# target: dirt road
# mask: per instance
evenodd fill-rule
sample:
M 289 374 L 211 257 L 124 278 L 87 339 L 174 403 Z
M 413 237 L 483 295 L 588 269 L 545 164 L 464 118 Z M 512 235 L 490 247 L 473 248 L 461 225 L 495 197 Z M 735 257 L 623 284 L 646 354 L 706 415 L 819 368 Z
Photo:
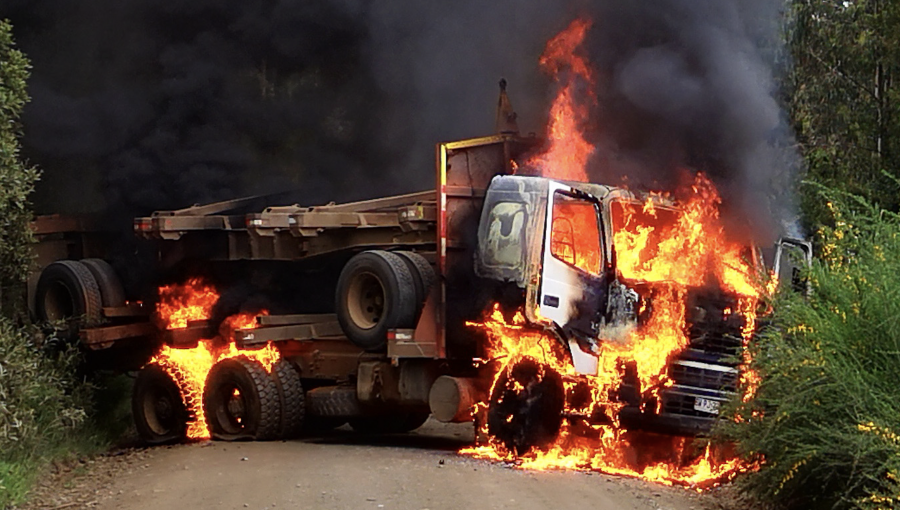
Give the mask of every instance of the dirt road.
M 91 465 L 86 473 L 45 494 L 39 507 L 98 508 L 102 510 L 203 509 L 268 509 L 291 508 L 314 509 L 432 510 L 447 509 L 589 509 L 593 510 L 636 509 L 698 510 L 710 506 L 709 498 L 678 488 L 668 488 L 634 480 L 574 472 L 528 472 L 456 455 L 456 450 L 472 441 L 471 425 L 451 426 L 430 422 L 410 435 L 387 437 L 368 437 L 340 430 L 326 437 L 287 442 L 251 443 L 211 442 L 143 450 Z M 59 487 L 69 485 L 70 495 Z

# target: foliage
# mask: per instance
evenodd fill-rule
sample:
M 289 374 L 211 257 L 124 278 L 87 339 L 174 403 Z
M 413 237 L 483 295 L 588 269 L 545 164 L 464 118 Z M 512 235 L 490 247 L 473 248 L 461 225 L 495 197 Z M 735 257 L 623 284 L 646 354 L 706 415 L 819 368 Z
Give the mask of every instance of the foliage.
M 23 284 L 32 265 L 29 196 L 38 177 L 37 171 L 21 162 L 19 142 L 21 127 L 18 119 L 27 100 L 26 83 L 29 72 L 29 63 L 23 54 L 14 49 L 10 25 L 0 19 L 0 508 L 5 508 L 22 500 L 41 470 L 47 463 L 73 456 L 93 453 L 108 445 L 111 439 L 122 432 L 123 413 L 119 409 L 101 406 L 101 398 L 106 402 L 122 403 L 125 390 L 118 386 L 102 390 L 78 377 L 80 357 L 75 347 L 50 359 L 39 351 L 32 340 L 32 330 L 14 324 L 12 318 L 21 313 Z
M 10 25 L 0 19 L 0 313 L 10 315 L 18 303 L 21 286 L 27 276 L 31 261 L 31 253 L 29 247 L 32 235 L 28 225 L 32 215 L 28 205 L 28 198 L 38 177 L 37 170 L 21 163 L 19 140 L 21 133 L 19 117 L 24 106 L 29 98 L 25 89 L 30 66 L 24 55 L 14 48 Z
M 852 0 L 843 2 L 826 0 L 793 0 L 793 28 L 790 38 L 794 66 L 789 85 L 791 92 L 790 106 L 793 123 L 808 170 L 808 179 L 860 195 L 890 210 L 897 210 L 900 199 L 890 184 L 889 175 L 900 176 L 900 31 L 900 3 L 887 0 Z M 829 214 L 813 191 L 803 197 L 804 211 L 810 227 L 828 219 Z
M 20 328 L 14 327 L 8 319 L 0 317 L 0 509 L 21 502 L 36 478 L 49 463 L 102 452 L 114 441 L 122 437 L 131 425 L 130 403 L 131 380 L 123 376 L 95 375 L 90 381 L 78 376 L 83 360 L 75 347 L 50 358 L 35 346 L 33 339 Z
M 86 422 L 86 405 L 89 401 L 90 389 L 72 378 L 76 361 L 74 354 L 69 353 L 52 360 L 39 353 L 26 336 L 6 319 L 0 317 L 0 453 L 0 509 L 21 497 L 28 488 L 36 467 L 49 457 L 57 457 L 58 450 L 74 439 L 76 433 Z
M 760 334 L 752 348 L 753 364 L 762 381 L 750 402 L 733 402 L 730 416 L 739 415 L 740 421 L 722 420 L 715 431 L 723 438 L 737 441 L 744 456 L 764 459 L 763 468 L 744 479 L 745 488 L 764 501 L 781 504 L 789 508 L 894 508 L 900 506 L 900 315 L 900 257 L 900 217 L 856 196 L 814 186 L 831 216 L 832 227 L 822 227 L 818 233 L 823 250 L 822 259 L 815 261 L 809 273 L 813 293 L 808 298 L 786 292 L 776 300 L 774 322 Z

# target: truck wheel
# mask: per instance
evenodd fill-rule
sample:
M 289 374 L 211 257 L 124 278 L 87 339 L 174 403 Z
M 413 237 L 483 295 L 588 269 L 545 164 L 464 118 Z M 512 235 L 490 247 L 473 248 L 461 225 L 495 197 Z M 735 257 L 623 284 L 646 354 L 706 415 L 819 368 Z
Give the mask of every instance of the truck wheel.
M 421 312 L 427 298 L 429 291 L 436 281 L 436 273 L 430 263 L 421 255 L 414 252 L 402 251 L 394 252 L 403 259 L 412 274 L 416 291 L 416 313 L 417 317 Z
M 274 366 L 271 374 L 278 388 L 281 410 L 281 422 L 278 435 L 279 439 L 293 439 L 299 436 L 304 428 L 306 407 L 304 391 L 302 385 L 299 372 L 295 366 L 287 360 L 281 359 Z
M 86 266 L 97 282 L 102 299 L 102 303 L 104 307 L 123 307 L 126 303 L 125 293 L 124 288 L 120 279 L 111 265 L 103 259 L 90 258 L 79 261 Z
M 492 392 L 488 409 L 488 431 L 491 436 L 496 438 L 511 452 L 517 455 L 524 455 L 533 448 L 543 448 L 549 446 L 558 436 L 563 419 L 562 414 L 565 404 L 565 392 L 561 375 L 548 366 L 530 358 L 524 358 L 512 365 L 505 367 Z
M 185 439 L 190 415 L 183 400 L 176 382 L 172 378 L 162 367 L 156 364 L 152 364 L 141 369 L 135 382 L 132 395 L 132 410 L 136 428 L 141 438 L 148 444 L 159 444 L 179 442 Z
M 335 308 L 338 320 L 345 334 L 355 345 L 368 351 L 379 351 L 385 348 L 388 329 L 414 327 L 416 316 L 416 290 L 412 274 L 400 256 L 386 251 L 374 250 L 354 255 L 342 270 L 337 287 Z
M 102 298 L 97 281 L 85 265 L 77 261 L 65 260 L 52 263 L 43 269 L 39 278 L 35 295 L 35 302 L 37 317 L 42 322 L 53 322 L 82 318 L 79 325 L 89 325 L 98 323 L 101 319 L 102 307 Z M 74 337 L 78 332 L 71 328 L 67 336 Z
M 212 437 L 217 439 L 230 441 L 242 439 L 261 440 L 270 440 L 278 437 L 281 424 L 281 411 L 279 393 L 273 377 L 268 374 L 261 364 L 243 356 L 218 361 L 211 369 L 206 380 L 203 399 L 203 409 Z
M 349 424 L 355 431 L 363 433 L 376 434 L 406 433 L 421 427 L 429 417 L 430 413 L 423 411 L 411 411 L 407 412 L 398 412 L 397 414 L 359 417 L 349 420 Z

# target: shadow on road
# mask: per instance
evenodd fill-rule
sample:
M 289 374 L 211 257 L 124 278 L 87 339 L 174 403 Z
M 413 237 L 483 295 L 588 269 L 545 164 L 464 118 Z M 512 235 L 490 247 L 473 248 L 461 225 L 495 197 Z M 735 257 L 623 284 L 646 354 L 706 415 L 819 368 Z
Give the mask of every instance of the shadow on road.
M 402 434 L 366 434 L 353 431 L 347 426 L 331 431 L 304 438 L 300 441 L 317 444 L 333 444 L 401 448 L 447 451 L 457 451 L 462 448 L 474 444 L 474 432 L 471 424 L 465 424 L 449 425 L 429 422 L 419 429 L 410 433 Z

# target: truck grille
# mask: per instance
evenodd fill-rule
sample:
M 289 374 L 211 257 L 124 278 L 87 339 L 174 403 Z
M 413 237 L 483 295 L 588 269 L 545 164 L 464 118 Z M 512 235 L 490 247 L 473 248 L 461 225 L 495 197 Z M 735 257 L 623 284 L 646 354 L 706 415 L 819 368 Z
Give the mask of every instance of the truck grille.
M 736 312 L 738 303 L 736 298 L 723 293 L 709 292 L 697 292 L 690 295 L 688 305 L 688 336 L 690 343 L 690 350 L 697 351 L 726 365 L 734 365 L 734 361 L 727 361 L 728 358 L 737 358 L 740 354 L 743 345 L 742 332 L 747 319 Z
M 738 374 L 734 372 L 728 372 L 685 365 L 675 362 L 670 365 L 668 374 L 670 379 L 676 384 L 681 385 L 727 392 L 733 392 L 737 390 Z

